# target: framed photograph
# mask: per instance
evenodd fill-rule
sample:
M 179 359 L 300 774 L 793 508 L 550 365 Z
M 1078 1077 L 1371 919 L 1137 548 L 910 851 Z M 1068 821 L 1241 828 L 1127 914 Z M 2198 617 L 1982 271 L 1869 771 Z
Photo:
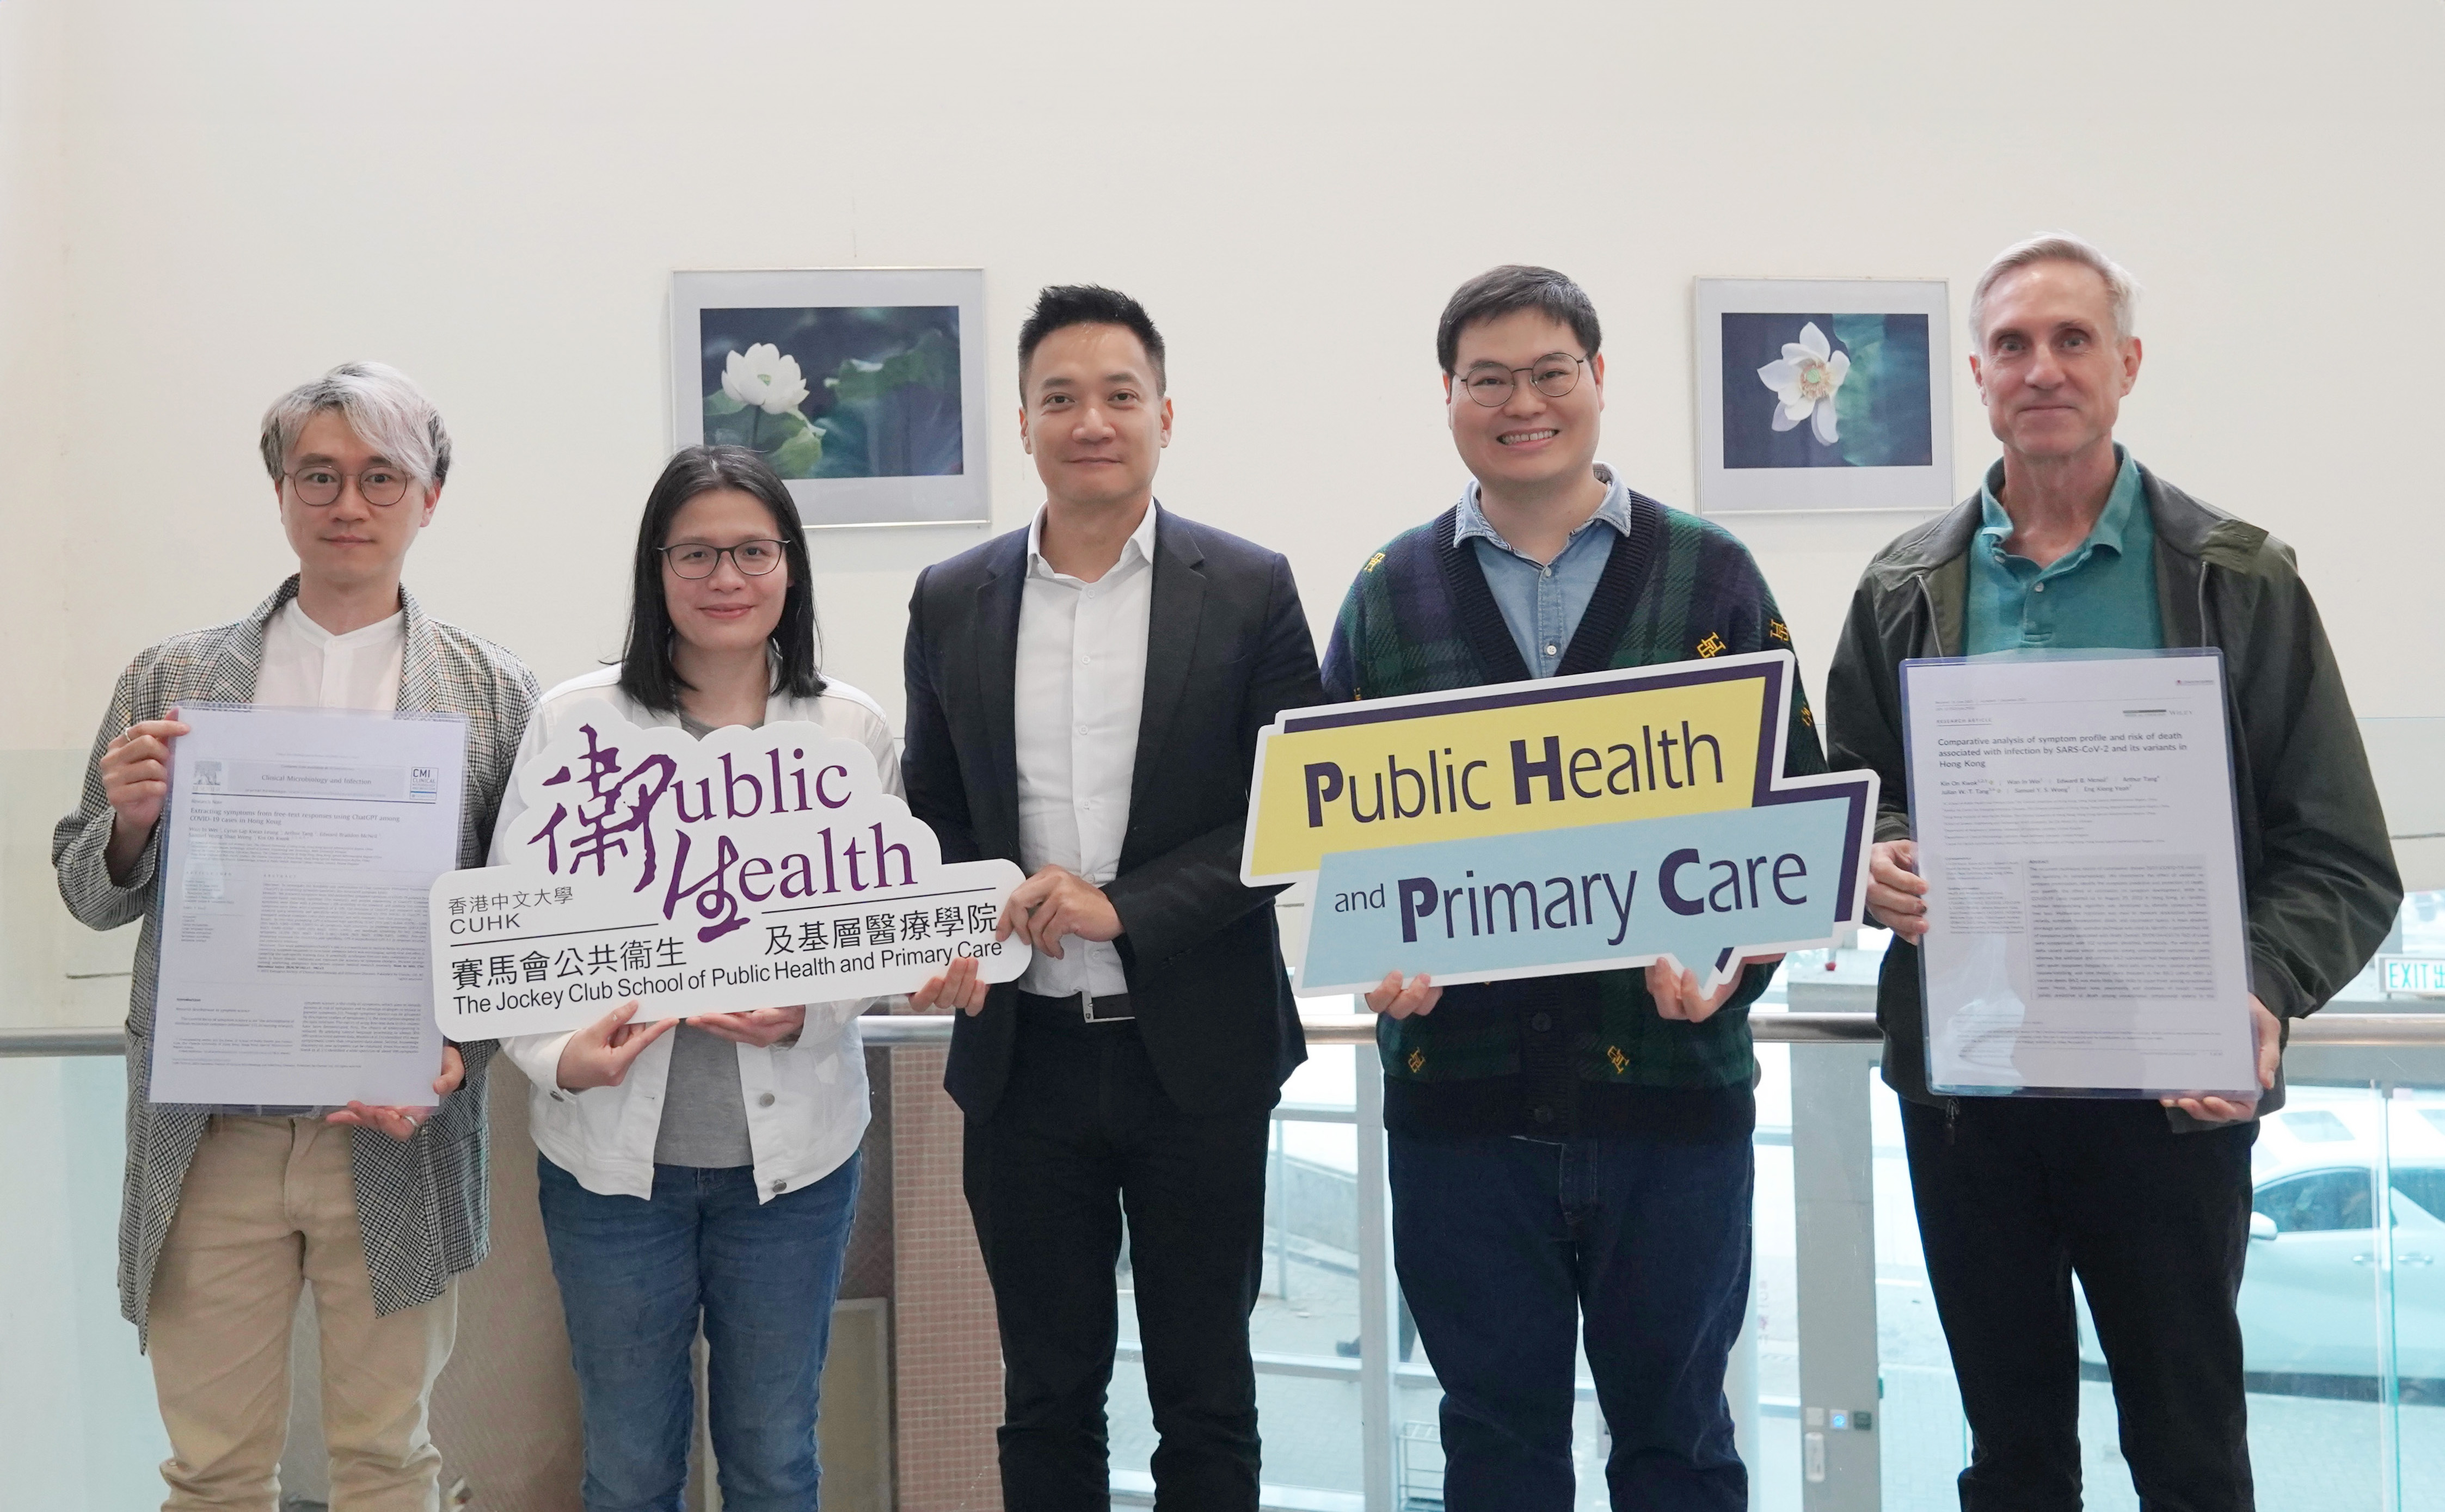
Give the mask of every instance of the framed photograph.
M 1954 504 L 1949 402 L 1951 355 L 1948 285 L 1943 281 L 1814 280 L 1701 278 L 1695 281 L 1699 504 L 1702 513 L 1861 511 L 1939 511 Z
M 988 523 L 982 271 L 971 269 L 828 269 L 673 273 L 671 376 L 676 444 L 725 443 L 748 446 L 765 456 L 788 483 L 807 528 Z

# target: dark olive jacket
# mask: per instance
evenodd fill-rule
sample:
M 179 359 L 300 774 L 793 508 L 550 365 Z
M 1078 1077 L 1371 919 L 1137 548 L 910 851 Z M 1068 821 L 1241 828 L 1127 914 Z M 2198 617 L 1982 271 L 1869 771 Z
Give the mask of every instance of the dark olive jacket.
M 2342 677 L 2291 550 L 2268 532 L 2197 500 L 2142 468 L 2158 544 L 2155 558 L 2164 644 L 2222 650 L 2253 991 L 2286 1024 L 2321 1007 L 2360 971 L 2387 934 L 2403 898 L 2389 835 Z M 1963 655 L 1968 551 L 1983 519 L 1978 496 L 1889 544 L 1863 572 L 1828 679 L 1825 709 L 1832 767 L 1875 769 L 1881 780 L 1878 841 L 1911 838 L 1898 664 L 1905 659 Z M 1896 938 L 1884 958 L 1877 999 L 1885 1081 L 1905 1098 L 1941 1104 L 1928 1089 L 1918 950 Z M 2281 1077 L 2260 1111 L 2282 1106 Z M 1988 484 L 2001 492 L 2000 462 Z

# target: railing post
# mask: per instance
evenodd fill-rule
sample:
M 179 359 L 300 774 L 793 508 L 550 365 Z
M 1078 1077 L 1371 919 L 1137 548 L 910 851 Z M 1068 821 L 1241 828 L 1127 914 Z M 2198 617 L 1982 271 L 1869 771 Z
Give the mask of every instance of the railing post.
M 1380 1062 L 1367 1046 L 1355 1054 L 1357 1171 L 1356 1175 L 1360 1363 L 1360 1402 L 1363 1493 L 1366 1512 L 1393 1512 L 1396 1506 L 1397 1402 L 1394 1381 L 1397 1348 L 1387 1149 L 1383 1117 L 1383 1082 Z
M 2392 1148 L 2393 1102 L 2399 1089 L 2390 1081 L 2380 1079 L 2372 1087 L 2377 1105 L 2378 1156 L 2373 1175 L 2376 1185 L 2373 1202 L 2375 1251 L 2378 1257 L 2377 1296 L 2379 1397 L 2380 1512 L 2399 1512 L 2401 1505 L 2400 1478 L 2400 1387 L 2398 1334 L 2396 1226 L 2393 1214 Z
M 1792 1121 L 1801 1422 L 1802 1506 L 1805 1512 L 1876 1512 L 1880 1505 L 1880 1402 L 1873 1197 L 1873 1149 L 1868 1078 L 1879 1053 L 1873 1045 L 1798 1048 L 1791 1056 Z
M 1285 1305 L 1292 1300 L 1289 1284 L 1287 1242 L 1289 1218 L 1289 1195 L 1283 1185 L 1285 1136 L 1283 1121 L 1278 1109 L 1270 1124 L 1270 1144 L 1267 1192 L 1272 1214 L 1275 1294 Z

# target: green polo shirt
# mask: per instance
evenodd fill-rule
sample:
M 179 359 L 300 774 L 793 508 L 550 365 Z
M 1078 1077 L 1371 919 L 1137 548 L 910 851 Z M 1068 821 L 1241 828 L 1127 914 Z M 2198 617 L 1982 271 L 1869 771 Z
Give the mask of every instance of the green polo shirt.
M 2163 641 L 2154 564 L 2155 530 L 2138 466 L 2122 447 L 2116 447 L 2121 464 L 2102 514 L 2081 546 L 2044 568 L 2005 549 L 2014 526 L 1994 494 L 1996 473 L 1991 471 L 1981 494 L 1984 521 L 1969 546 L 1964 655 L 2023 649 L 2162 648 Z

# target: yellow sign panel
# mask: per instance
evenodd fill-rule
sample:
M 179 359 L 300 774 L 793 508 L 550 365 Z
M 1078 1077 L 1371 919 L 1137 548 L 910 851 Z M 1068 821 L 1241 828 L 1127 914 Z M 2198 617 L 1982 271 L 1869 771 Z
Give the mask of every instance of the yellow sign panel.
M 1786 651 L 1285 713 L 1260 743 L 1257 800 L 1242 871 L 1249 883 L 1286 881 L 1316 870 L 1325 853 L 1551 830 L 1751 807 L 1780 768 L 1780 702 L 1792 662 Z

